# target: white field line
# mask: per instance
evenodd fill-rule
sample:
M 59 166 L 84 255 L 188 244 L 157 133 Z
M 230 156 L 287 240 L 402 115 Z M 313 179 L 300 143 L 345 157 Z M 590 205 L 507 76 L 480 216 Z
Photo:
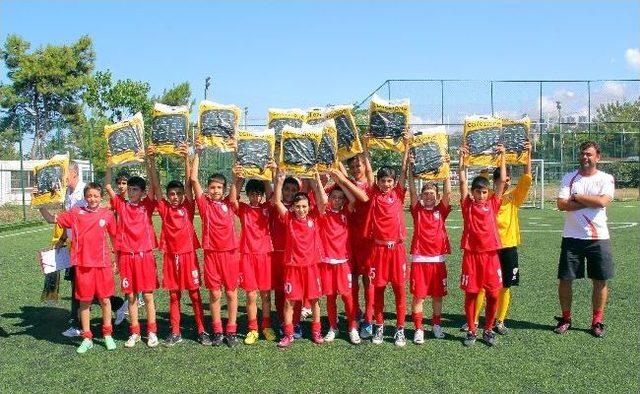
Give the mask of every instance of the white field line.
M 46 227 L 44 228 L 34 229 L 26 231 L 15 233 L 0 235 L 0 239 L 2 239 L 17 236 L 34 233 L 44 231 L 51 231 L 51 227 Z

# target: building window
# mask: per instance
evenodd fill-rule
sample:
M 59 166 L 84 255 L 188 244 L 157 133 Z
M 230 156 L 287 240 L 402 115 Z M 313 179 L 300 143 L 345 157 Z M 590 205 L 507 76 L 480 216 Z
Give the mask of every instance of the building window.
M 11 173 L 11 193 L 19 193 L 21 190 L 21 170 L 12 170 Z M 32 171 L 22 171 L 24 174 L 24 184 L 25 190 L 30 190 L 32 185 L 31 183 L 32 179 Z

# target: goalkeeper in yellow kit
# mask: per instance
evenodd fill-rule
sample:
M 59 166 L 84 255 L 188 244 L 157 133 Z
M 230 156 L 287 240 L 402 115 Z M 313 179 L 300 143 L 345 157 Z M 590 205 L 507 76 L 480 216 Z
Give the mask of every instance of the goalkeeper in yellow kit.
M 531 168 L 531 143 L 527 141 L 524 148 L 528 151 L 528 158 L 523 175 L 514 188 L 509 189 L 510 183 L 509 170 L 505 180 L 500 180 L 500 169 L 496 168 L 493 174 L 494 190 L 499 182 L 505 182 L 505 191 L 502 196 L 502 202 L 497 217 L 497 221 L 502 248 L 498 252 L 501 267 L 503 287 L 499 293 L 496 320 L 494 330 L 504 336 L 508 331 L 504 323 L 508 312 L 511 296 L 510 287 L 519 285 L 520 274 L 519 269 L 517 247 L 521 242 L 518 213 L 520 207 L 526 199 L 532 183 Z M 484 290 L 478 293 L 476 304 L 476 313 L 475 320 L 477 324 L 484 300 Z M 460 329 L 466 330 L 466 325 Z

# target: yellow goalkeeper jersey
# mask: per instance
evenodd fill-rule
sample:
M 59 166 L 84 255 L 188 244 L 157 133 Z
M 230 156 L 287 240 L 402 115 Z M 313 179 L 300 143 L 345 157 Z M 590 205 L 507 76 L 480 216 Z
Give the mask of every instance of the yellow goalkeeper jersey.
M 524 174 L 519 180 L 515 188 L 506 191 L 502 197 L 502 202 L 497 217 L 497 221 L 502 248 L 518 246 L 521 242 L 520 236 L 518 212 L 520 207 L 526 199 L 532 183 L 532 178 L 530 174 Z

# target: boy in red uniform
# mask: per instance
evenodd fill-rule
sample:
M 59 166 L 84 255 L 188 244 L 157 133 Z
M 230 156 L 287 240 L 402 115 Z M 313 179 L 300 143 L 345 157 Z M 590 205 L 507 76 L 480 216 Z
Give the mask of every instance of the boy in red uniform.
M 317 305 L 318 298 L 322 295 L 319 270 L 318 266 L 322 256 L 322 246 L 318 229 L 318 216 L 325 208 L 327 197 L 322 188 L 318 176 L 314 186 L 316 197 L 317 209 L 310 210 L 309 196 L 305 193 L 300 192 L 295 194 L 292 200 L 293 206 L 292 212 L 285 206 L 282 200 L 282 192 L 285 179 L 285 173 L 279 170 L 277 174 L 274 199 L 274 204 L 286 227 L 286 233 L 284 263 L 284 289 L 285 293 L 284 318 L 284 335 L 278 345 L 280 347 L 288 347 L 292 345 L 294 339 L 293 324 L 294 305 L 301 302 L 305 299 L 309 300 L 313 310 L 312 333 L 312 341 L 318 345 L 324 342 L 321 333 L 319 309 Z
M 426 297 L 432 297 L 432 315 L 433 335 L 437 338 L 445 338 L 441 327 L 442 299 L 447 293 L 446 282 L 447 282 L 446 255 L 451 253 L 449 239 L 445 226 L 445 222 L 451 210 L 450 202 L 451 184 L 449 176 L 444 182 L 444 189 L 441 199 L 438 190 L 437 183 L 427 182 L 423 185 L 420 195 L 418 196 L 413 175 L 413 158 L 408 170 L 411 210 L 414 226 L 414 230 L 411 245 L 411 256 L 412 262 L 410 276 L 410 290 L 413 296 L 412 305 L 412 316 L 415 327 L 414 343 L 419 344 L 424 343 L 424 331 L 422 327 L 423 313 L 423 302 Z
M 327 298 L 327 311 L 330 328 L 324 338 L 327 343 L 333 341 L 338 332 L 336 299 L 339 293 L 344 303 L 347 318 L 350 341 L 354 344 L 361 343 L 356 321 L 351 290 L 352 286 L 352 275 L 350 265 L 352 253 L 351 246 L 349 242 L 349 230 L 348 223 L 352 218 L 356 198 L 361 201 L 367 201 L 367 195 L 353 184 L 338 170 L 329 170 L 335 184 L 329 188 L 328 204 L 324 212 L 320 216 L 320 232 L 324 253 L 320 266 L 321 280 L 323 291 Z
M 402 163 L 402 170 L 396 183 L 396 171 L 389 167 L 382 167 L 378 170 L 376 184 L 367 191 L 370 203 L 369 209 L 365 224 L 366 235 L 371 241 L 371 252 L 368 262 L 370 280 L 375 289 L 374 302 L 374 315 L 376 325 L 372 340 L 373 344 L 382 344 L 384 339 L 384 294 L 386 285 L 391 283 L 394 294 L 397 320 L 396 325 L 397 329 L 394 338 L 395 345 L 401 347 L 406 346 L 406 338 L 404 332 L 404 328 L 406 309 L 406 297 L 405 282 L 407 277 L 406 272 L 406 255 L 404 243 L 407 233 L 404 217 L 405 180 L 408 157 L 408 138 L 405 134 L 404 141 L 406 147 Z
M 202 246 L 204 250 L 204 272 L 205 286 L 210 290 L 210 309 L 212 317 L 213 336 L 212 341 L 213 346 L 221 346 L 224 340 L 230 348 L 238 345 L 236 320 L 237 316 L 238 303 L 237 290 L 239 283 L 238 237 L 236 233 L 233 208 L 228 195 L 225 199 L 226 179 L 223 174 L 215 173 L 208 178 L 205 194 L 198 180 L 199 157 L 201 150 L 198 146 L 198 153 L 195 157 L 192 166 L 191 179 L 202 224 Z M 225 291 L 228 318 L 226 328 L 226 336 L 223 335 L 223 328 L 221 314 L 221 290 L 224 286 Z M 233 182 L 230 188 L 236 188 Z
M 369 205 L 368 201 L 355 200 L 354 213 L 349 221 L 350 244 L 352 249 L 351 264 L 353 277 L 352 288 L 352 296 L 355 313 L 361 316 L 362 320 L 360 335 L 362 339 L 372 338 L 372 330 L 374 289 L 370 284 L 368 273 L 367 262 L 371 249 L 371 241 L 366 237 L 364 227 Z M 355 156 L 347 161 L 352 183 L 364 192 L 374 185 L 375 181 L 367 151 Z M 363 316 L 359 304 L 359 277 L 362 277 L 362 285 L 364 292 L 365 309 Z M 346 171 L 341 167 L 343 174 L 347 175 Z
M 244 181 L 240 176 L 242 172 L 241 166 L 236 165 L 233 170 L 233 181 L 236 185 L 229 197 L 230 203 L 240 219 L 242 230 L 240 240 L 240 285 L 246 292 L 247 306 L 248 332 L 244 342 L 249 345 L 256 343 L 259 337 L 257 314 L 257 293 L 260 292 L 262 315 L 261 330 L 266 340 L 273 341 L 277 338 L 271 326 L 271 301 L 270 294 L 272 287 L 272 267 L 271 254 L 273 249 L 269 227 L 269 219 L 270 203 L 263 200 L 266 194 L 272 194 L 270 182 L 253 179 L 249 180 L 246 185 L 246 193 L 249 200 L 248 204 L 240 201 L 236 192 L 242 188 Z
M 113 270 L 107 234 L 112 238 L 116 233 L 116 225 L 114 215 L 109 209 L 100 207 L 102 188 L 99 184 L 91 182 L 84 187 L 84 196 L 87 203 L 86 207 L 76 207 L 54 216 L 45 208 L 40 208 L 40 212 L 47 222 L 71 229 L 73 234 L 73 242 L 71 246 L 71 262 L 75 269 L 74 281 L 75 289 L 74 297 L 79 301 L 79 312 L 83 341 L 77 349 L 77 353 L 82 354 L 93 347 L 93 337 L 90 327 L 90 306 L 95 297 L 99 300 L 102 310 L 102 317 L 103 321 L 102 332 L 107 350 L 116 350 L 116 344 L 112 337 L 111 312 L 110 297 L 114 295 L 114 287 Z
M 500 182 L 493 195 L 489 197 L 489 182 L 487 178 L 482 176 L 476 176 L 471 183 L 471 196 L 468 191 L 465 161 L 468 155 L 468 150 L 466 146 L 462 146 L 460 150 L 460 161 L 459 172 L 461 207 L 464 225 L 461 242 L 463 253 L 460 287 L 465 293 L 465 312 L 468 328 L 467 335 L 463 342 L 467 347 L 475 344 L 476 337 L 475 314 L 477 293 L 484 288 L 487 301 L 486 310 L 486 317 L 483 334 L 483 338 L 489 346 L 494 346 L 497 342 L 496 333 L 492 330 L 497 310 L 498 293 L 502 286 L 502 274 L 497 252 L 501 247 L 496 217 L 498 213 L 504 188 L 504 183 Z M 500 160 L 500 179 L 506 179 L 506 169 L 503 145 L 498 145 L 497 150 Z
M 169 291 L 169 316 L 171 327 L 171 332 L 165 340 L 164 345 L 170 347 L 182 341 L 180 325 L 180 301 L 182 290 L 187 290 L 191 301 L 198 335 L 198 341 L 203 345 L 212 345 L 209 335 L 205 330 L 203 320 L 203 308 L 199 290 L 200 284 L 200 274 L 196 251 L 200 246 L 193 224 L 195 209 L 190 183 L 185 186 L 181 181 L 175 180 L 170 181 L 166 187 L 166 198 L 162 194 L 159 184 L 157 173 L 151 173 L 151 181 L 157 202 L 157 210 L 162 220 L 162 225 L 159 249 L 163 252 L 163 270 L 162 286 Z M 185 143 L 178 152 L 184 156 L 185 162 L 185 175 L 190 173 L 189 159 L 187 153 L 187 147 Z
M 145 196 L 146 190 L 146 182 L 142 177 L 134 176 L 129 178 L 127 193 L 129 200 L 127 201 L 117 196 L 111 185 L 111 168 L 107 167 L 105 176 L 106 190 L 110 197 L 110 203 L 116 213 L 117 219 L 117 233 L 115 239 L 115 246 L 118 257 L 118 269 L 120 276 L 122 293 L 127 295 L 128 299 L 130 319 L 130 336 L 124 346 L 130 348 L 140 341 L 140 327 L 138 317 L 138 306 L 136 294 L 142 292 L 147 314 L 147 330 L 148 336 L 147 345 L 152 348 L 158 345 L 155 305 L 152 291 L 158 288 L 158 283 L 155 258 L 152 250 L 158 246 L 152 222 L 152 216 L 157 204 L 152 193 Z M 155 165 L 152 160 L 147 160 L 147 174 L 155 172 Z

